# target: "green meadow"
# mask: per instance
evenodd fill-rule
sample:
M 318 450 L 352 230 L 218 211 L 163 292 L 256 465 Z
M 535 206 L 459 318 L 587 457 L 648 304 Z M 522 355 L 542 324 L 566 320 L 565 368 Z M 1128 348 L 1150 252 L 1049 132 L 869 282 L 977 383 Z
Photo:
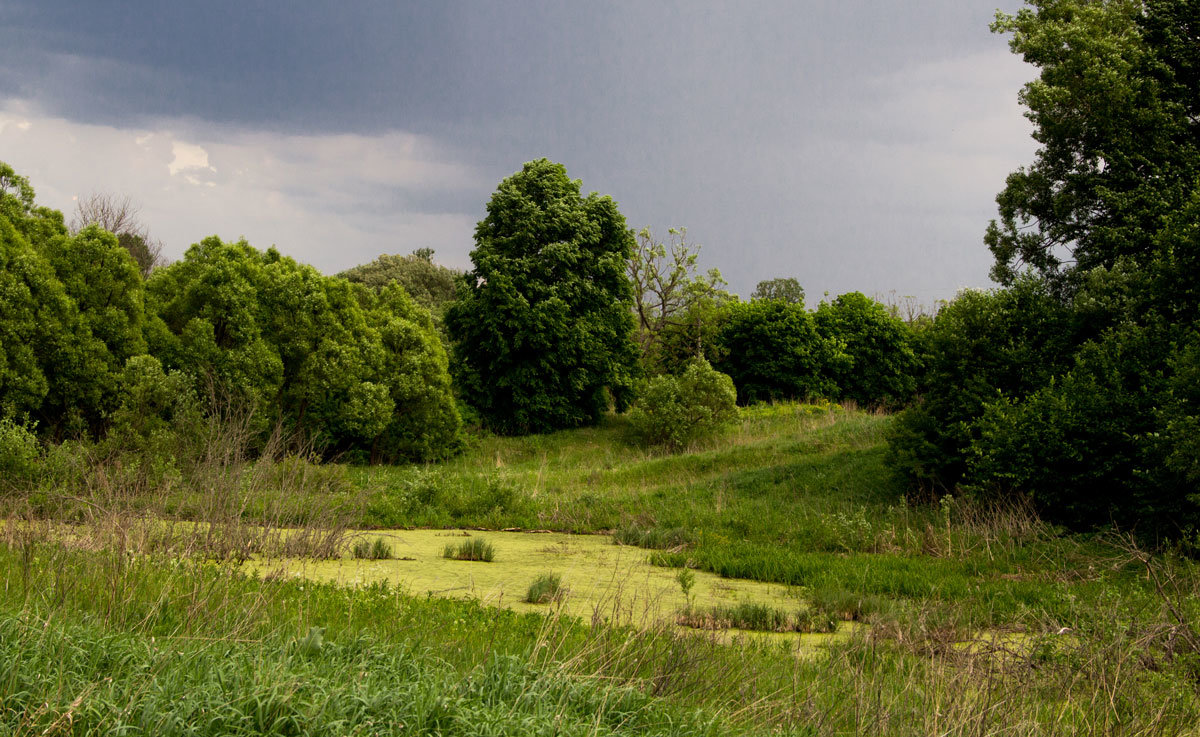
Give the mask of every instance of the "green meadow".
M 6 501 L 0 601 L 0 725 L 10 734 L 1012 734 L 1198 734 L 1200 661 L 1194 655 L 1200 577 L 1188 559 L 1163 552 L 1151 557 L 1120 536 L 1071 536 L 1040 521 L 1029 509 L 950 499 L 931 505 L 909 502 L 883 466 L 890 416 L 827 405 L 780 404 L 743 410 L 735 433 L 679 453 L 646 452 L 629 441 L 625 419 L 615 416 L 596 428 L 517 438 L 478 437 L 465 454 L 441 464 L 386 467 L 327 466 L 300 473 L 247 461 L 223 506 L 201 506 L 194 491 L 155 495 L 90 486 L 92 495 Z M 472 550 L 490 546 L 491 560 L 445 556 L 470 540 Z M 305 511 L 288 502 L 300 489 Z

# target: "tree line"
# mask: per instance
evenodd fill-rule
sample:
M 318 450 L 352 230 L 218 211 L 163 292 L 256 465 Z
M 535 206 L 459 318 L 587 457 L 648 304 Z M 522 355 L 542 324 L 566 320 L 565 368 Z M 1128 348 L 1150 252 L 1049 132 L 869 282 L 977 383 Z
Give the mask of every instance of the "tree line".
M 315 439 L 328 452 L 377 461 L 431 460 L 454 453 L 465 421 L 505 435 L 543 432 L 595 423 L 609 411 L 628 411 L 645 441 L 678 447 L 731 421 L 735 403 L 818 398 L 900 410 L 890 445 L 890 461 L 917 498 L 964 492 L 997 499 L 1029 495 L 1049 518 L 1080 528 L 1113 523 L 1159 534 L 1189 534 L 1200 520 L 1200 336 L 1196 278 L 1200 271 L 1200 62 L 1197 5 L 1183 0 L 1032 0 L 1015 15 L 999 14 L 992 30 L 1011 35 L 1011 48 L 1041 72 L 1020 94 L 1041 145 L 1033 163 L 1010 175 L 998 198 L 999 216 L 985 231 L 999 289 L 963 292 L 933 315 L 909 319 L 860 293 L 843 294 L 809 309 L 797 279 L 762 281 L 747 302 L 728 292 L 718 270 L 698 274 L 698 250 L 679 229 L 661 243 L 647 230 L 634 234 L 611 197 L 584 193 L 562 165 L 540 158 L 500 183 L 475 231 L 471 270 L 462 274 L 437 265 L 428 250 L 386 257 L 330 278 L 277 252 L 209 238 L 191 247 L 180 262 L 162 267 L 100 225 L 67 229 L 60 213 L 36 206 L 29 183 L 6 166 L 0 171 L 0 436 L 13 447 L 70 437 L 149 437 L 156 418 L 209 410 L 218 392 L 253 408 L 263 430 L 280 424 Z

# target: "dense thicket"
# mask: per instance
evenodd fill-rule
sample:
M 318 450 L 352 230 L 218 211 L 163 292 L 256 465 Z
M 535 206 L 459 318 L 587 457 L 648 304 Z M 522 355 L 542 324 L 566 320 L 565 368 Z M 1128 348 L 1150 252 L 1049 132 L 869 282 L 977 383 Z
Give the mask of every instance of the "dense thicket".
M 830 367 L 850 361 L 839 342 L 827 338 L 818 331 L 812 314 L 802 304 L 776 300 L 745 302 L 728 306 L 716 339 L 719 355 L 714 367 L 732 378 L 737 388 L 739 404 L 776 400 L 833 396 L 838 391 Z
M 915 350 L 915 336 L 911 327 L 889 312 L 884 305 L 858 292 L 851 292 L 821 303 L 813 315 L 817 332 L 828 341 L 838 344 L 848 360 L 834 361 L 826 368 L 836 388 L 835 398 L 852 400 L 862 405 L 898 405 L 910 400 L 915 391 L 919 364 Z
M 377 294 L 341 279 L 327 277 L 274 251 L 259 252 L 244 242 L 225 243 L 212 236 L 189 249 L 183 260 L 155 272 L 147 284 L 151 300 L 165 330 L 151 331 L 150 342 L 154 354 L 163 358 L 164 364 L 244 394 L 268 420 L 277 420 L 333 449 L 368 451 L 375 459 L 435 458 L 456 442 L 458 419 L 450 391 L 446 356 L 428 315 L 394 285 Z
M 707 352 L 715 367 L 733 377 L 740 403 L 821 397 L 834 400 L 852 400 L 863 405 L 895 405 L 908 401 L 914 393 L 919 366 L 913 330 L 881 304 L 859 293 L 848 293 L 820 304 L 814 312 L 804 308 L 801 290 L 785 283 L 785 289 L 759 289 L 760 297 L 746 303 L 734 303 L 723 306 L 717 319 L 712 351 Z
M 256 417 L 260 431 L 279 424 L 331 451 L 353 451 L 378 459 L 431 459 L 452 451 L 458 440 L 459 420 L 451 392 L 446 355 L 428 314 L 395 285 L 376 291 L 323 275 L 272 250 L 260 253 L 244 242 L 225 244 L 214 236 L 192 247 L 182 261 L 156 271 L 144 282 L 138 265 L 114 235 L 94 225 L 69 235 L 60 213 L 35 206 L 32 187 L 6 165 L 0 164 L 0 417 L 15 448 L 32 429 L 44 439 L 99 438 L 110 432 L 146 448 L 169 427 L 182 428 L 178 398 L 192 396 L 236 403 Z
M 988 495 L 1030 494 L 1050 518 L 1081 527 L 1111 523 L 1148 533 L 1177 535 L 1200 524 L 1195 432 L 1200 414 L 1195 378 L 1200 312 L 1195 276 L 1200 270 L 1200 84 L 1200 5 L 1182 0 L 1117 1 L 1035 0 L 1015 16 L 1000 16 L 994 30 L 1012 33 L 1012 48 L 1042 72 L 1021 94 L 1041 146 L 1033 164 L 1011 175 L 997 199 L 1000 215 L 985 238 L 997 261 L 992 274 L 1008 288 L 991 294 L 964 294 L 941 311 L 927 335 L 929 370 L 922 403 L 900 420 L 892 457 L 907 475 L 937 489 L 961 486 Z
M 633 251 L 633 238 L 613 199 L 595 194 L 581 196 L 580 182 L 569 180 L 564 166 L 542 159 L 527 163 L 522 170 L 502 182 L 487 205 L 487 216 L 476 226 L 473 265 L 460 298 L 450 306 L 445 320 L 454 342 L 455 368 L 460 390 L 491 429 L 508 434 L 541 432 L 593 423 L 613 404 L 624 410 L 631 398 L 639 351 L 633 341 L 632 293 L 625 266 Z

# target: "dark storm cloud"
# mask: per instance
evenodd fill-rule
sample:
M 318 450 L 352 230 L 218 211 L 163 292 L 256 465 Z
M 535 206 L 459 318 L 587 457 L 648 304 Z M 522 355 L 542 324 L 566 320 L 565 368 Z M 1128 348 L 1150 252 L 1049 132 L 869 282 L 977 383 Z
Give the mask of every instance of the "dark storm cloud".
M 960 0 L 925 0 L 906 4 L 759 2 L 490 2 L 384 3 L 170 2 L 72 3 L 20 0 L 0 6 L 0 96 L 24 101 L 46 115 L 122 128 L 169 128 L 215 143 L 226 129 L 297 136 L 384 135 L 393 130 L 424 136 L 442 159 L 472 169 L 480 178 L 452 186 L 425 187 L 341 177 L 344 191 L 330 195 L 315 181 L 289 184 L 285 194 L 297 203 L 324 200 L 369 233 L 385 227 L 370 220 L 395 208 L 477 220 L 492 186 L 524 161 L 543 155 L 564 162 L 585 188 L 613 194 L 634 227 L 684 225 L 705 247 L 705 262 L 721 267 L 737 291 L 748 293 L 758 279 L 794 274 L 814 292 L 859 289 L 947 297 L 959 286 L 985 283 L 988 257 L 979 240 L 1005 172 L 1027 159 L 1029 147 L 1014 99 L 1024 74 L 987 29 L 991 8 Z M 471 235 L 466 227 L 448 256 L 463 262 Z M 230 166 L 213 161 L 222 176 Z

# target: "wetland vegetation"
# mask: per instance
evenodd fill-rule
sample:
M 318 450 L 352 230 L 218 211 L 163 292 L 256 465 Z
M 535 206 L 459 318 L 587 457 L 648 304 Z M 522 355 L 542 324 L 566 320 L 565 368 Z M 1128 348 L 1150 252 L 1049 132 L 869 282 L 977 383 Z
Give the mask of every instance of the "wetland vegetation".
M 146 230 L 93 196 L 72 219 L 36 203 L 30 182 L 0 162 L 0 734 L 854 735 L 1200 735 L 1200 290 L 1200 130 L 1196 3 L 1182 0 L 1031 0 L 993 25 L 1042 75 L 1021 94 L 1041 147 L 1033 164 L 1009 176 L 986 236 L 998 289 L 964 291 L 929 315 L 847 292 L 809 308 L 796 278 L 768 279 L 743 302 L 714 269 L 702 275 L 684 230 L 634 234 L 612 198 L 584 191 L 560 163 L 532 160 L 498 185 L 477 228 L 469 273 L 434 265 L 430 249 L 384 258 L 332 278 L 275 250 L 207 237 L 167 265 Z

